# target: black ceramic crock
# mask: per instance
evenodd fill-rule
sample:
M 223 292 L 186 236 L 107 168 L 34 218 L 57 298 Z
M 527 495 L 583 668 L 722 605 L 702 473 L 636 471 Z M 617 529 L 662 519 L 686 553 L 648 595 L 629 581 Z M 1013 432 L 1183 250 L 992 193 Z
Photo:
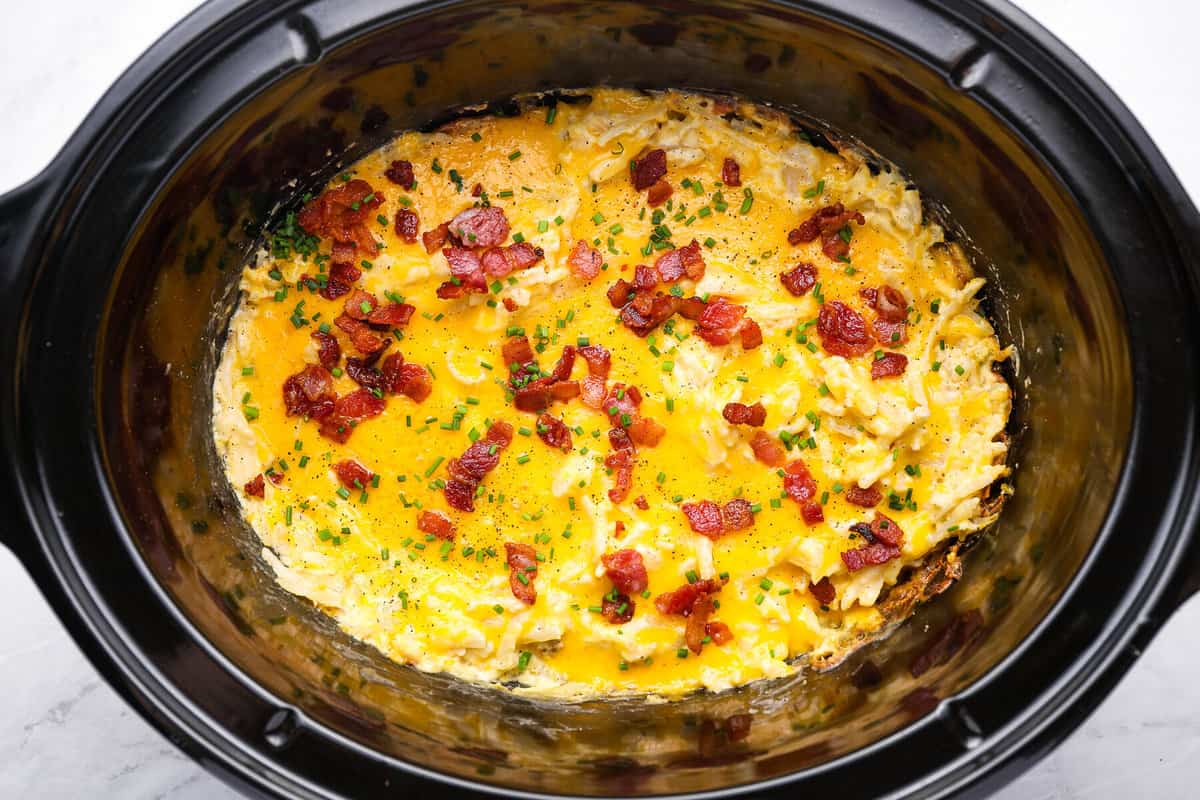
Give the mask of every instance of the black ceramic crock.
M 27 567 L 89 658 L 130 703 L 182 748 L 245 792 L 292 797 L 524 795 L 935 796 L 992 790 L 1043 755 L 1094 709 L 1193 586 L 1200 569 L 1197 541 L 1200 218 L 1146 134 L 1097 77 L 1048 34 L 1007 4 L 980 0 L 559 2 L 217 1 L 174 28 L 118 81 L 43 175 L 0 199 L 1 537 Z M 400 129 L 431 125 L 469 104 L 492 102 L 497 114 L 514 92 L 599 84 L 731 91 L 810 115 L 897 165 L 957 222 L 991 288 L 987 299 L 1005 344 L 1017 345 L 1012 457 L 1016 492 L 994 532 L 969 553 L 966 577 L 887 641 L 869 647 L 835 673 L 694 696 L 667 706 L 615 700 L 568 706 L 535 703 L 399 667 L 343 636 L 328 620 L 273 586 L 212 457 L 207 392 L 240 260 L 294 199 Z

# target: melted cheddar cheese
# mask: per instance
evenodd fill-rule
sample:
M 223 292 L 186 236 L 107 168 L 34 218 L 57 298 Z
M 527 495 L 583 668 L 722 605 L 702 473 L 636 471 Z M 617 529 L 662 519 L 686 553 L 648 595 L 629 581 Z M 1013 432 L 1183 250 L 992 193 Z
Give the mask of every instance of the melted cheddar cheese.
M 919 194 L 891 171 L 874 174 L 857 154 L 817 149 L 784 116 L 749 104 L 722 107 L 702 95 L 596 89 L 587 101 L 548 108 L 530 101 L 519 116 L 464 118 L 435 133 L 404 133 L 333 180 L 365 179 L 384 201 L 370 227 L 383 248 L 366 262 L 358 287 L 380 298 L 400 296 L 417 311 L 388 349 L 429 370 L 433 392 L 422 403 L 391 395 L 382 414 L 359 423 L 345 444 L 320 436 L 316 422 L 284 413 L 284 380 L 318 359 L 311 332 L 334 322 L 344 305 L 297 286 L 301 276 L 326 272 L 331 241 L 303 254 L 276 241 L 247 266 L 214 386 L 213 433 L 230 481 L 282 587 L 315 603 L 351 634 L 398 661 L 472 680 L 519 686 L 516 690 L 568 698 L 639 692 L 667 697 L 703 687 L 714 691 L 795 672 L 812 658 L 848 651 L 885 625 L 874 604 L 902 573 L 946 542 L 994 521 L 980 503 L 985 490 L 1006 474 L 1003 433 L 1010 411 L 1009 388 L 992 367 L 1006 356 L 975 298 L 983 284 L 936 224 L 924 222 Z M 573 429 L 571 452 L 549 447 L 536 435 L 536 415 L 514 409 L 500 347 L 519 328 L 529 337 L 548 371 L 565 344 L 600 343 L 613 354 L 610 381 L 640 387 L 642 413 L 666 427 L 658 446 L 638 448 L 628 500 L 612 503 L 607 416 L 575 399 L 548 409 Z M 729 297 L 761 326 L 764 342 L 757 348 L 709 344 L 680 316 L 643 339 L 621 324 L 604 293 L 618 278 L 695 239 L 707 266 L 702 280 L 680 282 L 688 295 Z M 512 238 L 541 248 L 543 260 L 460 299 L 439 299 L 435 289 L 450 277 L 445 256 L 398 238 L 391 224 L 401 209 L 415 210 L 425 232 L 477 203 L 476 183 L 511 223 Z M 858 291 L 884 285 L 900 290 L 909 305 L 905 372 L 897 378 L 871 380 L 875 351 L 850 359 L 824 351 L 815 322 L 823 302 L 840 301 L 872 318 Z M 757 429 L 727 422 L 721 411 L 728 402 L 763 403 L 767 432 L 812 472 L 825 521 L 806 526 L 777 469 L 758 462 L 748 443 Z M 692 653 L 684 643 L 685 618 L 659 614 L 653 598 L 693 580 L 727 577 L 711 619 L 729 627 L 733 640 Z M 447 464 L 498 419 L 514 426 L 513 440 L 484 479 L 471 514 L 448 507 L 443 492 Z M 877 507 L 904 530 L 899 558 L 851 572 L 840 554 L 864 544 L 849 526 L 871 520 L 874 512 L 845 501 L 845 490 L 876 485 L 886 497 Z M 627 547 L 640 552 L 650 577 L 628 623 L 612 624 L 596 611 L 612 588 L 600 556 Z M 787 232 L 833 202 L 864 215 L 865 225 L 851 224 L 849 259 L 832 261 L 815 242 L 790 245 Z M 754 526 L 712 539 L 692 531 L 680 504 L 736 498 L 753 503 Z M 666 151 L 671 201 L 653 210 L 630 181 L 630 160 L 657 147 Z M 511 592 L 504 543 L 530 544 L 538 552 L 537 601 L 527 606 Z M 605 266 L 591 282 L 572 275 L 566 259 L 579 239 L 600 251 Z M 415 525 L 422 510 L 444 511 L 458 528 L 453 543 L 422 534 Z M 786 290 L 778 276 L 802 261 L 816 265 L 818 285 L 799 298 Z M 378 475 L 378 484 L 346 491 L 331 467 L 351 458 Z M 395 160 L 411 161 L 417 185 L 407 191 L 383 176 Z M 739 163 L 741 187 L 722 186 L 722 163 L 729 156 Z M 808 586 L 828 577 L 837 599 L 822 606 Z M 269 470 L 262 498 L 244 496 L 242 485 Z M 339 396 L 358 388 L 348 375 L 334 372 Z M 341 331 L 332 327 L 346 355 L 357 355 Z

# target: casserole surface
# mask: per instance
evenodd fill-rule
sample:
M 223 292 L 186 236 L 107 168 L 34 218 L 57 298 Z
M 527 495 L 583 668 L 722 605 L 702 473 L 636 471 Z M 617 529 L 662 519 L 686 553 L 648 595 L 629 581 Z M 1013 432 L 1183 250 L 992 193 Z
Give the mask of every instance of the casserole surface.
M 919 194 L 892 170 L 876 171 L 853 151 L 818 148 L 784 115 L 749 104 L 691 94 L 596 90 L 566 99 L 530 98 L 516 116 L 463 118 L 433 133 L 407 133 L 360 161 L 273 236 L 241 278 L 242 293 L 215 382 L 213 432 L 229 478 L 282 586 L 327 610 L 347 632 L 400 661 L 478 681 L 506 681 L 519 692 L 582 697 L 621 692 L 672 696 L 700 687 L 718 690 L 838 660 L 891 623 L 875 606 L 912 568 L 995 519 L 1000 507 L 986 493 L 1006 473 L 1004 431 L 1010 409 L 1009 388 L 992 367 L 1006 357 L 975 299 L 983 284 L 939 226 L 924 220 Z M 321 362 L 322 336 L 336 339 L 341 357 L 326 364 L 329 398 L 359 397 L 379 412 L 361 416 L 288 402 L 284 384 Z M 356 192 L 348 213 L 368 232 L 350 261 L 334 245 L 354 234 L 317 235 L 324 199 Z M 637 294 L 635 265 L 654 266 L 659 279 L 644 297 L 694 305 L 651 327 L 629 297 Z M 563 359 L 564 348 L 577 352 L 573 369 L 556 383 L 578 385 L 531 407 L 526 391 Z M 665 155 L 667 199 L 636 184 L 656 150 Z M 500 240 L 461 214 L 475 207 L 506 224 Z M 489 468 L 465 476 L 455 467 L 488 442 Z M 506 363 L 524 336 L 531 349 L 514 373 Z M 675 253 L 693 269 L 666 281 Z M 427 243 L 401 224 L 414 211 Z M 397 381 L 397 352 L 417 385 Z M 466 504 L 449 486 L 474 479 Z M 714 320 L 719 304 L 742 310 Z

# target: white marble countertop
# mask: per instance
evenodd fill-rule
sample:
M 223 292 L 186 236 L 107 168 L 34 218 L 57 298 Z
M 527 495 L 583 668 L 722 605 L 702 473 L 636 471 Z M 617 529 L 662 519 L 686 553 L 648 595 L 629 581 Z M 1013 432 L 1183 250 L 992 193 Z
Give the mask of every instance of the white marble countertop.
M 167 800 L 215 800 L 235 797 L 234 792 L 185 757 L 121 701 L 84 659 L 11 553 L 0 550 L 0 654 L 0 677 L 8 699 L 0 716 L 0 798 L 163 798 Z M 0 54 L 0 151 L 23 156 L 0 160 L 0 190 L 13 187 L 40 171 L 107 87 L 159 35 L 196 5 L 196 0 L 62 0 L 49 6 L 11 0 L 6 4 L 4 45 Z M 1005 800 L 1052 798 L 1196 797 L 1200 764 L 1200 641 L 1192 635 L 1200 626 L 1200 602 L 1193 600 L 1174 617 L 1106 702 L 1064 745 L 997 796 Z M 1200 6 L 1173 0 L 1022 0 L 1018 3 L 1081 54 L 1132 108 L 1157 142 L 1195 199 L 1200 197 L 1200 149 L 1193 144 L 1200 119 L 1200 52 L 1193 33 L 1200 23 Z

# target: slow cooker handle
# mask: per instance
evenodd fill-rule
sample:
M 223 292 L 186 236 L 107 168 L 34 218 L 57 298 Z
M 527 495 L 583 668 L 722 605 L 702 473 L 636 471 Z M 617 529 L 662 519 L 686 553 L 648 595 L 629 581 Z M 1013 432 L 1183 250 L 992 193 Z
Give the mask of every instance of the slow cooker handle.
M 54 171 L 49 169 L 20 187 L 0 196 L 0 388 L 0 461 L 0 515 L 5 521 L 0 527 L 0 542 L 13 551 L 30 570 L 36 549 L 36 542 L 29 517 L 22 501 L 22 450 L 19 438 L 20 422 L 18 418 L 19 360 L 23 348 L 21 331 L 27 297 L 33 281 L 37 246 L 42 236 L 44 213 L 53 195 Z

